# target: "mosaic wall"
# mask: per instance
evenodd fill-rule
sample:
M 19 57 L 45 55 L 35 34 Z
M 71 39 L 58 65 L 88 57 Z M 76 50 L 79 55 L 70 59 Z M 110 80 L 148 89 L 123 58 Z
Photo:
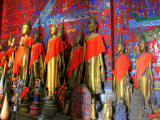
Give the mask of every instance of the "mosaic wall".
M 108 52 L 104 53 L 104 58 L 106 70 L 105 85 L 107 88 L 107 80 L 112 80 L 111 69 L 112 71 L 112 62 L 111 39 L 111 23 L 110 0 L 55 0 L 8 0 L 3 0 L 2 23 L 2 29 L 1 36 L 0 36 L 2 41 L 5 45 L 6 49 L 4 50 L 7 50 L 7 40 L 9 36 L 9 35 L 11 31 L 13 35 L 16 39 L 15 45 L 19 47 L 19 42 L 22 35 L 21 32 L 22 28 L 22 24 L 26 22 L 27 18 L 30 16 L 31 21 L 32 25 L 32 31 L 31 36 L 33 37 L 35 31 L 38 24 L 39 18 L 41 22 L 41 28 L 40 28 L 42 35 L 42 40 L 46 47 L 47 49 L 48 39 L 51 37 L 50 32 L 50 27 L 54 24 L 56 24 L 58 28 L 60 28 L 60 24 L 63 23 L 65 32 L 64 35 L 64 39 L 67 43 L 69 48 L 68 51 L 67 57 L 68 59 L 70 55 L 70 50 L 71 42 L 73 42 L 75 46 L 76 44 L 76 35 L 77 37 L 79 32 L 81 24 L 83 27 L 83 36 L 89 35 L 87 21 L 89 18 L 91 13 L 94 13 L 97 19 L 98 27 L 98 33 L 102 34 L 107 51 Z M 68 61 L 67 59 L 65 60 Z
M 135 67 L 135 56 L 140 53 L 138 42 L 140 39 L 141 31 L 143 31 L 145 36 L 145 38 L 148 43 L 148 51 L 153 54 L 156 58 L 156 60 L 153 64 L 153 68 L 152 70 L 154 78 L 155 81 L 160 80 L 160 31 L 159 27 L 160 23 L 160 1 L 158 0 L 151 0 L 153 1 L 145 0 L 114 0 L 113 3 L 114 11 L 113 15 L 114 19 L 114 59 L 117 55 L 116 47 L 120 37 L 120 34 L 122 34 L 122 38 L 124 43 L 125 43 L 125 53 L 128 54 L 133 63 L 131 73 L 132 79 L 134 79 L 135 73 L 136 72 Z M 158 84 L 156 81 L 155 84 L 155 88 L 156 88 Z

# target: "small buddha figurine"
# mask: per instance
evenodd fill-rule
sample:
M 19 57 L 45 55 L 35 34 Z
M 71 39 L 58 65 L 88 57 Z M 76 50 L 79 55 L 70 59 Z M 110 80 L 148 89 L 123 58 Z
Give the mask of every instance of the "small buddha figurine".
M 130 82 L 131 79 L 129 75 L 127 75 L 126 78 L 126 83 L 124 85 L 124 96 L 125 104 L 127 108 L 127 110 L 129 110 L 129 106 L 132 96 L 132 84 Z
M 60 30 L 57 31 L 57 36 L 61 38 L 64 51 L 61 53 L 61 58 L 62 56 L 61 60 L 62 58 L 62 72 L 61 76 L 63 77 L 65 74 L 66 67 L 65 62 L 65 58 L 64 60 L 66 51 L 67 48 L 67 44 L 66 41 L 63 41 L 64 39 L 63 40 L 64 36 L 64 26 L 62 22 L 61 25 Z
M 48 46 L 46 58 L 44 64 L 44 69 L 46 69 L 46 63 L 47 65 L 47 73 L 46 86 L 48 89 L 48 95 L 45 99 L 47 100 L 52 98 L 50 97 L 54 95 L 54 89 L 58 87 L 59 85 L 60 87 L 60 83 L 59 79 L 58 74 L 61 69 L 61 58 L 60 53 L 64 51 L 61 38 L 56 36 L 57 34 L 57 29 L 56 25 L 53 25 L 51 28 L 51 33 L 52 37 L 48 40 Z
M 22 35 L 23 35 L 21 40 L 20 42 L 20 46 L 17 51 L 15 57 L 13 68 L 13 74 L 15 78 L 18 75 L 16 74 L 20 75 L 20 77 L 21 79 L 27 81 L 25 82 L 24 83 L 24 87 L 26 87 L 29 80 L 29 64 L 31 48 L 34 43 L 34 42 L 33 38 L 29 37 L 31 30 L 31 25 L 30 20 L 29 18 L 25 24 L 23 24 L 22 31 Z
M 7 52 L 8 58 L 8 62 L 13 61 L 14 63 L 15 51 L 14 46 L 15 38 L 13 38 L 13 34 L 10 33 L 8 41 L 9 50 L 8 48 Z
M 33 104 L 37 105 L 39 102 L 39 96 L 41 92 L 41 90 L 40 79 L 36 79 L 35 81 L 34 92 L 34 99 Z
M 10 89 L 12 76 L 13 72 L 13 61 L 11 61 L 8 63 L 8 67 L 7 72 L 5 76 L 5 83 L 4 92 L 6 93 L 10 93 Z
M 91 110 L 91 119 L 93 120 L 97 119 L 95 117 L 95 103 L 94 99 L 92 99 Z
M 104 120 L 111 120 L 112 118 L 112 102 L 109 98 L 107 102 L 108 102 L 107 108 L 105 112 Z
M 103 109 L 103 117 L 105 120 L 105 117 L 107 109 L 108 103 L 107 105 L 107 100 L 105 100 L 105 103 Z
M 136 69 L 135 80 L 134 85 L 136 88 L 136 89 L 140 90 L 140 93 L 141 91 L 145 99 L 146 97 L 147 94 L 149 100 L 150 96 L 150 95 L 153 88 L 153 84 L 154 80 L 153 82 L 152 67 L 152 62 L 156 61 L 155 60 L 155 58 L 152 53 L 146 52 L 147 48 L 147 43 L 144 37 L 143 32 L 141 34 L 141 38 L 139 42 L 139 45 L 141 53 L 140 54 L 136 56 Z
M 4 50 L 4 44 L 2 43 L 0 43 L 0 52 L 1 50 L 0 55 L 0 63 L 3 57 L 5 53 L 6 55 L 6 52 Z
M 85 39 L 84 44 L 84 54 L 82 55 L 85 55 L 85 76 L 84 83 L 88 88 L 93 96 L 93 98 L 95 98 L 95 94 L 98 94 L 103 92 L 102 90 L 102 86 L 101 81 L 103 82 L 105 79 L 105 71 L 104 66 L 102 53 L 107 51 L 106 50 L 104 43 L 104 42 L 101 35 L 97 33 L 97 25 L 96 18 L 95 20 L 93 13 L 88 21 L 88 25 L 89 35 L 88 35 L 83 39 Z
M 157 101 L 157 96 L 156 98 L 154 90 L 153 88 L 149 101 L 149 105 L 153 112 L 153 114 L 157 114 L 157 108 L 158 110 Z
M 126 82 L 126 76 L 129 75 L 128 71 L 130 70 L 132 63 L 128 55 L 127 55 L 123 53 L 124 51 L 124 43 L 122 41 L 122 36 L 120 36 L 120 40 L 117 45 L 117 47 L 118 55 L 115 62 L 115 67 L 113 71 L 112 72 L 113 76 L 114 74 L 113 88 L 115 92 L 116 90 L 116 98 L 122 97 L 120 98 L 124 99 L 124 85 Z M 123 66 L 123 70 L 122 68 Z
M 34 80 L 39 79 L 41 79 L 41 84 L 44 84 L 44 80 L 43 71 L 44 66 L 43 61 L 45 57 L 45 47 L 41 41 L 41 34 L 39 30 L 40 30 L 40 24 L 38 24 L 38 27 L 36 32 L 34 36 L 34 39 L 35 43 L 32 47 L 31 53 L 30 66 L 29 64 L 30 75 L 29 88 L 30 86 L 32 91 L 33 90 L 34 84 Z
M 71 90 L 76 86 L 80 84 L 81 82 L 82 75 L 83 71 L 84 59 L 85 59 L 84 52 L 83 48 L 84 49 L 81 45 L 83 41 L 83 36 L 80 34 L 82 34 L 82 30 L 81 29 L 79 35 L 78 35 L 76 40 L 77 44 L 77 46 L 72 48 L 70 59 L 68 65 L 66 72 L 66 76 L 68 77 L 68 81 L 70 89 Z

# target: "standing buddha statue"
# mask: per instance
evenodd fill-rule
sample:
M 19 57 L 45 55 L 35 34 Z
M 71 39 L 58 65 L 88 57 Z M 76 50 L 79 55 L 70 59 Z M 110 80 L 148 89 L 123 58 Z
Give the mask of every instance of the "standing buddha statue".
M 14 46 L 15 38 L 13 38 L 13 34 L 10 33 L 8 41 L 8 44 L 9 48 L 7 52 L 8 58 L 8 62 L 13 61 L 14 63 L 15 51 Z
M 120 41 L 118 42 L 117 47 L 118 54 L 117 58 L 115 62 L 115 67 L 113 71 L 112 72 L 113 76 L 114 74 L 113 88 L 115 92 L 116 90 L 116 98 L 117 98 L 121 97 L 124 101 L 124 85 L 126 82 L 126 76 L 129 75 L 128 71 L 130 70 L 132 63 L 128 55 L 127 55 L 123 53 L 124 51 L 124 44 L 121 40 L 123 39 L 120 37 Z
M 34 87 L 34 82 L 35 84 L 34 80 L 39 79 L 41 80 L 41 84 L 44 84 L 44 80 L 43 71 L 44 66 L 43 61 L 45 57 L 45 46 L 44 46 L 42 42 L 41 44 L 41 34 L 39 30 L 40 30 L 40 25 L 39 23 L 37 30 L 37 31 L 34 36 L 34 39 L 35 43 L 32 47 L 31 53 L 31 57 L 30 61 L 29 70 L 31 74 L 29 75 L 31 75 L 30 78 L 29 87 L 30 85 L 32 91 Z
M 29 37 L 31 30 L 31 25 L 30 20 L 29 18 L 25 24 L 23 24 L 22 33 L 23 34 L 22 38 L 20 42 L 20 46 L 17 51 L 15 57 L 13 68 L 13 73 L 15 76 L 19 74 L 20 74 L 20 77 L 21 79 L 27 81 L 25 82 L 24 83 L 24 87 L 28 86 L 26 85 L 29 79 L 29 68 L 30 52 L 32 50 L 30 50 L 32 46 L 34 43 L 34 42 L 33 38 Z
M 64 51 L 61 38 L 56 36 L 57 34 L 57 29 L 56 25 L 53 25 L 51 28 L 51 33 L 52 37 L 48 40 L 48 46 L 46 58 L 44 64 L 44 68 L 46 68 L 46 63 L 47 65 L 47 75 L 46 86 L 48 89 L 48 95 L 45 100 L 50 99 L 52 98 L 50 97 L 54 95 L 54 89 L 58 87 L 59 85 L 60 87 L 60 80 L 59 82 L 58 72 L 60 71 L 61 67 L 61 60 L 60 53 Z
M 80 30 L 80 34 L 77 36 L 76 43 L 77 41 L 77 46 L 72 48 L 70 59 L 68 65 L 66 72 L 66 76 L 68 76 L 68 81 L 70 89 L 71 90 L 76 86 L 80 84 L 82 76 L 83 70 L 84 61 L 85 57 L 83 51 L 84 53 L 83 49 L 84 49 L 81 45 L 83 41 L 83 36 L 81 34 L 82 34 L 82 30 Z
M 147 48 L 147 43 L 145 39 L 144 38 L 143 31 L 141 34 L 141 38 L 139 42 L 139 45 L 141 53 L 140 54 L 136 56 L 136 72 L 134 85 L 136 88 L 137 89 L 141 91 L 145 99 L 147 94 L 149 100 L 150 96 L 150 95 L 153 88 L 153 84 L 154 80 L 153 82 L 152 67 L 152 62 L 156 61 L 155 60 L 155 58 L 152 53 L 146 52 Z
M 93 96 L 94 98 L 96 93 L 97 94 L 102 93 L 102 86 L 101 81 L 103 82 L 105 79 L 105 71 L 104 66 L 102 53 L 106 51 L 105 45 L 101 35 L 97 33 L 96 34 L 97 25 L 96 20 L 92 13 L 92 15 L 88 21 L 88 29 L 90 34 L 85 37 L 84 45 L 85 57 L 85 76 L 84 83 L 88 88 Z

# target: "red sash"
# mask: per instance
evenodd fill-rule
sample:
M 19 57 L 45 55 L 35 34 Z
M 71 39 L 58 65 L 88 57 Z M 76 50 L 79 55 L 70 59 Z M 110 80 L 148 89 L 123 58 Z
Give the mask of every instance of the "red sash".
M 156 113 L 158 114 L 149 114 L 149 118 L 152 120 L 153 118 L 160 117 L 160 112 Z
M 98 35 L 92 38 L 86 42 L 86 50 L 85 61 L 86 61 L 95 56 L 106 51 L 106 49 L 102 38 L 101 35 Z
M 32 47 L 34 45 L 34 41 L 33 38 L 29 37 L 25 37 L 27 38 L 24 38 L 23 44 L 29 46 L 31 45 Z
M 43 44 L 41 43 L 36 43 L 32 48 L 32 54 L 30 62 L 29 70 L 30 72 L 31 67 L 33 64 L 38 58 L 41 54 L 43 51 L 43 60 L 45 57 L 45 48 Z
M 49 48 L 48 52 L 46 56 L 46 61 L 44 62 L 48 63 L 52 58 L 53 57 L 59 53 L 63 52 L 64 51 L 62 41 L 60 37 L 55 37 L 57 38 L 53 38 L 48 44 L 49 44 Z
M 15 57 L 13 68 L 13 74 L 18 74 L 20 71 L 20 67 L 22 63 L 24 55 L 27 53 L 26 49 L 22 46 L 20 46 L 17 51 Z
M 70 78 L 72 74 L 72 71 L 82 62 L 83 54 L 83 47 L 81 46 L 77 47 L 73 52 L 73 57 L 70 64 L 68 74 L 68 78 Z
M 14 48 L 10 47 L 7 52 L 8 59 L 10 57 L 15 50 Z
M 0 61 L 1 61 L 5 53 L 6 54 L 5 50 L 4 52 L 3 50 L 0 54 Z
M 132 63 L 129 57 L 127 57 L 129 56 L 125 54 L 121 54 L 117 60 L 116 63 L 116 67 L 115 68 L 112 72 L 112 73 L 116 78 L 118 81 L 121 81 L 122 79 L 125 75 L 128 69 L 128 71 L 129 71 L 131 67 Z
M 150 62 L 154 62 L 155 61 L 155 57 L 153 56 L 154 55 L 148 52 L 146 52 L 144 53 L 139 57 L 138 62 L 138 66 L 135 78 L 135 82 L 134 85 L 136 88 L 137 90 L 138 88 L 138 82 L 140 79 L 142 75 L 150 63 Z
M 7 60 L 4 60 L 4 61 L 0 63 L 0 67 L 6 64 L 7 64 L 6 67 L 5 75 L 6 73 L 8 68 L 8 64 Z

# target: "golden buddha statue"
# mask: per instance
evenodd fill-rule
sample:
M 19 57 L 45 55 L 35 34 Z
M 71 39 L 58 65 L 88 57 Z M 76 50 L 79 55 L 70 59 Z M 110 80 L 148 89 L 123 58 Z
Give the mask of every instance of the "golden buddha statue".
M 84 49 L 81 45 L 83 41 L 83 36 L 80 34 L 82 34 L 82 30 L 80 30 L 80 32 L 76 39 L 77 45 L 76 47 L 72 47 L 71 55 L 70 58 L 66 72 L 66 76 L 68 76 L 68 81 L 70 89 L 71 90 L 76 86 L 80 84 L 81 82 L 82 75 L 83 71 L 84 59 L 85 59 L 84 52 L 83 48 Z
M 15 38 L 13 38 L 13 34 L 10 33 L 8 41 L 9 50 L 8 48 L 7 52 L 8 58 L 8 62 L 13 61 L 14 63 L 15 51 L 14 46 Z
M 34 42 L 33 38 L 29 37 L 31 30 L 31 25 L 30 20 L 29 18 L 25 24 L 23 24 L 22 31 L 23 36 L 22 37 L 20 42 L 20 46 L 17 51 L 15 57 L 13 68 L 13 73 L 15 77 L 19 74 L 20 74 L 20 78 L 23 80 L 26 80 L 26 82 L 24 82 L 24 87 L 26 87 L 29 80 L 29 62 L 30 58 L 31 48 L 34 43 Z
M 143 32 L 140 34 L 142 35 L 140 41 L 139 40 L 139 45 L 141 53 L 140 54 L 136 56 L 136 72 L 134 85 L 136 88 L 137 89 L 141 91 L 145 99 L 147 94 L 149 100 L 150 96 L 150 95 L 153 88 L 153 81 L 154 83 L 152 72 L 152 62 L 156 61 L 155 60 L 155 58 L 151 53 L 147 52 L 146 53 L 147 47 L 147 43 L 145 39 L 144 38 Z
M 104 117 L 104 120 L 112 120 L 112 102 L 109 98 L 107 102 L 108 103 L 107 106 Z
M 41 84 L 44 84 L 43 68 L 44 66 L 43 61 L 45 57 L 45 46 L 44 46 L 42 42 L 41 44 L 41 34 L 39 30 L 40 24 L 39 25 L 37 29 L 37 32 L 35 33 L 34 38 L 35 43 L 32 47 L 31 56 L 29 69 L 30 71 L 30 80 L 29 85 L 31 88 L 31 90 L 33 90 L 35 81 L 33 80 L 39 79 L 41 80 Z
M 103 39 L 102 38 L 100 34 L 96 33 L 97 25 L 96 20 L 93 15 L 92 15 L 90 19 L 88 21 L 88 29 L 90 34 L 85 37 L 84 45 L 85 57 L 85 76 L 84 83 L 88 88 L 93 96 L 94 98 L 96 93 L 97 94 L 102 93 L 102 86 L 101 81 L 103 82 L 105 79 L 105 71 L 104 66 L 102 53 L 106 51 L 106 50 Z
M 129 75 L 127 76 L 126 77 L 126 83 L 124 85 L 124 96 L 125 104 L 127 108 L 127 110 L 129 110 L 129 106 L 132 96 L 132 84 L 130 83 L 131 79 Z
M 113 71 L 112 72 L 113 76 L 114 74 L 113 87 L 114 91 L 116 91 L 116 98 L 117 98 L 121 97 L 124 101 L 124 85 L 126 82 L 126 76 L 129 75 L 128 71 L 130 70 L 132 63 L 129 57 L 127 56 L 129 55 L 123 54 L 124 50 L 124 44 L 121 40 L 123 39 L 120 37 L 120 41 L 118 42 L 117 47 L 118 55 L 115 61 L 115 67 Z M 123 66 L 123 70 L 122 68 Z
M 64 35 L 64 27 L 62 22 L 60 29 L 59 31 L 58 29 L 57 36 L 61 38 L 63 46 L 63 48 L 64 50 L 67 49 L 66 45 L 67 47 L 66 42 L 67 41 L 63 41 Z M 65 51 L 63 51 L 61 54 L 62 59 L 61 57 L 62 60 L 62 71 L 61 76 L 63 77 L 65 74 L 66 67 L 65 62 Z
M 57 29 L 56 25 L 53 25 L 51 28 L 51 33 L 52 37 L 48 40 L 48 46 L 46 58 L 44 64 L 44 68 L 46 68 L 46 63 L 47 65 L 47 73 L 46 86 L 48 89 L 48 97 L 47 95 L 46 99 L 51 99 L 51 96 L 54 95 L 54 89 L 58 87 L 59 85 L 60 87 L 60 83 L 58 74 L 61 69 L 61 58 L 60 53 L 63 52 L 63 47 L 61 38 L 56 36 L 57 34 Z
M 105 120 L 105 117 L 107 109 L 108 103 L 107 105 L 107 100 L 105 100 L 105 103 L 103 109 L 103 117 Z

